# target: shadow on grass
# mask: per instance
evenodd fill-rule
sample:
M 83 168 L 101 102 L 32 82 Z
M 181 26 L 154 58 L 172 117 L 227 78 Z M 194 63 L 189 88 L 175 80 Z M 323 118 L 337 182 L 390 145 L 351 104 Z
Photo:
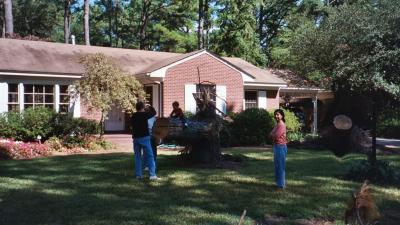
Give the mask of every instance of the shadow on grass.
M 262 153 L 246 152 L 249 158 L 241 169 L 235 170 L 187 168 L 176 167 L 176 156 L 159 155 L 160 181 L 150 182 L 146 179 L 141 181 L 134 179 L 133 155 L 117 153 L 104 155 L 78 155 L 19 161 L 1 161 L 0 166 L 0 224 L 113 224 L 236 224 L 243 210 L 247 210 L 247 224 L 252 224 L 252 220 L 258 220 L 266 214 L 282 216 L 293 219 L 319 217 L 341 219 L 350 191 L 356 188 L 357 184 L 340 180 L 334 177 L 342 170 L 346 160 L 337 160 L 329 154 L 319 154 L 308 152 L 297 152 L 288 157 L 287 168 L 288 188 L 283 192 L 278 192 L 274 184 L 271 153 Z M 261 154 L 258 158 L 251 154 Z

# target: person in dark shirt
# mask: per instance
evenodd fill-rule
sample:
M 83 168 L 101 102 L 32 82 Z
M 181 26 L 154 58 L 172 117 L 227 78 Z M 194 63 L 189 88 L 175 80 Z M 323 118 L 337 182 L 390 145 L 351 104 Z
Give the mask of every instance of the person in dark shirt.
M 136 105 L 137 112 L 133 113 L 131 121 L 132 127 L 132 135 L 134 147 L 135 161 L 135 172 L 136 178 L 142 178 L 142 152 L 142 147 L 146 155 L 147 164 L 149 167 L 150 180 L 154 180 L 158 179 L 155 172 L 155 162 L 150 140 L 150 135 L 148 127 L 148 120 L 156 115 L 156 111 L 149 112 L 145 112 L 145 106 L 143 102 L 138 102 Z

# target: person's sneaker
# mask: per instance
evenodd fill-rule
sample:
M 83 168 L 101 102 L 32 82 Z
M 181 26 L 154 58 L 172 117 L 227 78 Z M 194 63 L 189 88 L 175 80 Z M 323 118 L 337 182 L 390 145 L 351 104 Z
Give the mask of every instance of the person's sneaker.
M 135 176 L 137 177 L 135 178 L 139 180 L 143 178 L 142 176 Z
M 156 176 L 150 176 L 149 179 L 152 180 L 159 180 L 160 178 Z

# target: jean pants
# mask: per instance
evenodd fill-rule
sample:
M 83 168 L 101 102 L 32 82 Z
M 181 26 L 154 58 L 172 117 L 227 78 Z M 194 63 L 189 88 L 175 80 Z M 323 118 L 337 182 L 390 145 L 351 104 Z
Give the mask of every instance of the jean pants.
M 152 176 L 156 176 L 155 169 L 155 165 L 153 153 L 150 140 L 150 136 L 147 136 L 139 138 L 134 138 L 133 144 L 134 149 L 135 161 L 135 173 L 136 177 L 142 177 L 142 147 L 146 155 L 146 158 L 147 164 L 149 168 L 149 175 Z
M 287 148 L 286 144 L 275 144 L 273 145 L 274 159 L 275 179 L 276 183 L 278 187 L 283 188 L 285 187 L 285 164 L 287 152 Z
M 154 160 L 155 164 L 155 169 L 157 172 L 157 147 L 154 137 L 151 137 L 151 145 L 153 153 Z M 143 158 L 142 159 L 144 162 L 144 167 L 148 167 L 147 158 L 146 152 L 144 150 L 143 154 Z

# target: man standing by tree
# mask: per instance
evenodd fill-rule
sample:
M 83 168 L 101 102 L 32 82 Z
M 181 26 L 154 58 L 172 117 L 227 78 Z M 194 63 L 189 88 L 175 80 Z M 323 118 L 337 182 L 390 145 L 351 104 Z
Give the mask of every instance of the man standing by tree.
M 135 174 L 138 179 L 142 178 L 142 158 L 141 149 L 143 148 L 146 155 L 147 164 L 149 168 L 150 180 L 157 180 L 158 178 L 155 172 L 155 164 L 154 157 L 151 145 L 150 136 L 148 128 L 148 119 L 149 119 L 156 115 L 155 111 L 145 112 L 145 106 L 143 102 L 137 102 L 136 105 L 136 111 L 138 112 L 133 113 L 131 123 L 132 121 L 132 136 L 134 145 L 135 165 Z

